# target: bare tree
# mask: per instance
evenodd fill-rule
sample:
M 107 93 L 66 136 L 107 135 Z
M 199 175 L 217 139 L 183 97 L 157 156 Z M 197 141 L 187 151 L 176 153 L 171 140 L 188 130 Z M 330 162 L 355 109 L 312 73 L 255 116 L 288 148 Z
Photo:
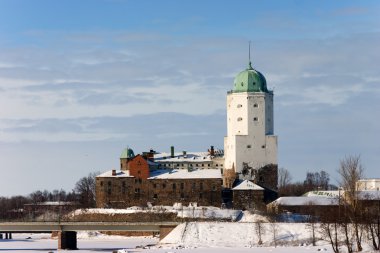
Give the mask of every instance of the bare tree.
M 261 220 L 257 220 L 255 223 L 255 228 L 256 234 L 258 238 L 258 245 L 262 245 L 263 243 L 262 239 L 262 235 L 266 234 L 265 233 L 265 228 L 263 224 L 263 221 Z
M 96 176 L 100 173 L 91 173 L 87 176 L 82 178 L 76 183 L 75 187 L 75 191 L 79 197 L 79 201 L 84 208 L 95 207 L 96 202 L 95 198 L 96 194 L 95 195 Z
M 313 247 L 314 246 L 316 246 L 316 236 L 317 222 L 318 222 L 317 218 L 313 215 L 309 215 L 308 220 L 307 218 L 308 223 L 306 225 L 306 229 L 310 231 L 311 239 Z
M 324 235 L 326 240 L 330 242 L 331 245 L 334 252 L 335 253 L 340 253 L 339 247 L 340 243 L 338 237 L 339 229 L 339 225 L 337 221 L 333 221 L 329 219 L 325 219 L 327 220 L 323 220 L 320 225 L 320 231 L 322 235 Z
M 272 240 L 275 247 L 277 246 L 277 235 L 279 227 L 277 222 L 276 215 L 273 213 L 268 213 L 268 215 L 267 217 L 269 221 L 269 225 L 270 231 L 272 234 Z
M 285 187 L 291 183 L 292 177 L 290 173 L 287 169 L 283 168 L 280 168 L 278 172 L 278 188 L 280 189 Z
M 338 172 L 341 178 L 340 184 L 344 189 L 347 208 L 348 209 L 347 214 L 349 221 L 353 226 L 357 249 L 358 251 L 362 251 L 362 244 L 361 244 L 363 232 L 363 227 L 361 226 L 363 215 L 360 204 L 358 200 L 358 193 L 356 185 L 358 181 L 362 178 L 364 173 L 364 169 L 361 163 L 360 156 L 348 156 L 340 161 L 340 166 Z

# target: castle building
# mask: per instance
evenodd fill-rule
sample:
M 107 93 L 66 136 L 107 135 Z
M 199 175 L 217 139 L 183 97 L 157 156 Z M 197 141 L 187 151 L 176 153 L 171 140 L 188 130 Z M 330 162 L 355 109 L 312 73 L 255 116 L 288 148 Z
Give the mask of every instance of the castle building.
M 262 208 L 264 202 L 268 202 L 276 197 L 277 183 L 277 138 L 274 134 L 273 101 L 273 91 L 268 90 L 264 76 L 253 68 L 250 61 L 248 68 L 236 76 L 233 90 L 227 93 L 227 135 L 224 140 L 224 150 L 215 150 L 213 146 L 206 152 L 174 152 L 174 147 L 172 146 L 169 153 L 161 153 L 151 150 L 140 155 L 135 155 L 132 149 L 126 148 L 120 156 L 120 171 L 112 170 L 96 177 L 96 198 L 98 207 L 126 207 L 136 205 L 145 206 L 149 203 L 163 205 L 172 205 L 179 202 L 185 205 L 195 202 L 199 205 L 221 206 L 222 203 L 235 208 L 249 209 L 254 208 Z
M 186 206 L 193 202 L 205 206 L 221 206 L 221 196 L 222 178 L 221 171 L 217 169 L 189 169 L 171 168 L 161 168 L 159 163 L 154 162 L 152 152 L 148 152 L 143 155 L 134 155 L 133 149 L 127 148 L 122 153 L 120 160 L 121 170 L 114 170 L 106 172 L 96 177 L 96 206 L 102 208 L 107 207 L 120 208 L 124 208 L 132 206 L 147 206 L 149 203 L 153 205 L 172 205 L 179 202 Z
M 248 68 L 238 74 L 235 79 L 233 89 L 227 93 L 227 135 L 224 140 L 225 164 L 225 187 L 235 180 L 229 178 L 233 175 L 240 179 L 247 179 L 269 188 L 273 190 L 277 190 L 277 138 L 274 134 L 273 92 L 274 91 L 268 90 L 265 77 L 258 71 L 252 68 L 251 62 L 249 62 Z

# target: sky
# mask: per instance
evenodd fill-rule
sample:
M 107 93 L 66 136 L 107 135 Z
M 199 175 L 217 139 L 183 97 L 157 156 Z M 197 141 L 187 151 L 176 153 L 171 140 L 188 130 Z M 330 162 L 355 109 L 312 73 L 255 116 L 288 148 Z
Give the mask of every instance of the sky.
M 104 171 L 119 167 L 119 157 L 123 149 L 128 146 L 138 153 L 152 149 L 168 153 L 172 145 L 179 151 L 206 151 L 211 145 L 223 150 L 223 138 L 226 134 L 226 93 L 232 89 L 234 77 L 248 66 L 248 41 L 251 41 L 251 55 L 253 66 L 266 77 L 269 88 L 274 90 L 275 102 L 275 133 L 278 137 L 278 167 L 289 169 L 294 181 L 305 179 L 306 172 L 325 170 L 330 174 L 331 182 L 336 184 L 339 179 L 337 172 L 340 160 L 350 155 L 359 156 L 365 169 L 365 177 L 379 177 L 380 151 L 380 69 L 380 1 L 243 1 L 186 0 L 182 1 L 82 0 L 50 1 L 0 0 L 0 196 L 28 194 L 35 190 L 72 189 L 78 179 L 91 172 Z

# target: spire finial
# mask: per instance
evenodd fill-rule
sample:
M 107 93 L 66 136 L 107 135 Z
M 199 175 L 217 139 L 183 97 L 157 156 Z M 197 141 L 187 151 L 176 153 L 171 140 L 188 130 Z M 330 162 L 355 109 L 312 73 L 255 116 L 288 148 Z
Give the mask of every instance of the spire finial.
M 251 49 L 250 51 L 251 45 L 251 41 L 249 41 L 249 64 L 248 69 L 252 69 L 251 60 Z

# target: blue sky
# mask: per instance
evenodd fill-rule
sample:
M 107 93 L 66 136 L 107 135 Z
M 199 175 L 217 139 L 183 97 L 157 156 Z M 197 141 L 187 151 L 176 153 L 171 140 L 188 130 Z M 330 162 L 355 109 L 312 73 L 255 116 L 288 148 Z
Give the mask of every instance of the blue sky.
M 254 67 L 265 75 L 269 87 L 275 90 L 275 132 L 279 137 L 279 166 L 290 170 L 295 180 L 303 179 L 307 171 L 325 170 L 329 172 L 334 184 L 338 178 L 336 172 L 340 160 L 347 155 L 360 155 L 368 177 L 378 177 L 380 142 L 378 113 L 380 109 L 380 72 L 378 68 L 380 53 L 380 3 L 376 1 L 133 1 L 126 0 L 82 1 L 42 1 L 1 0 L 0 8 L 0 195 L 26 194 L 38 189 L 71 189 L 79 178 L 93 171 L 105 171 L 119 166 L 118 156 L 127 144 L 139 153 L 150 148 L 167 152 L 172 144 L 177 150 L 202 151 L 212 145 L 223 149 L 223 138 L 226 133 L 225 104 L 227 91 L 231 89 L 234 76 L 247 66 L 247 41 L 252 40 L 252 59 Z

